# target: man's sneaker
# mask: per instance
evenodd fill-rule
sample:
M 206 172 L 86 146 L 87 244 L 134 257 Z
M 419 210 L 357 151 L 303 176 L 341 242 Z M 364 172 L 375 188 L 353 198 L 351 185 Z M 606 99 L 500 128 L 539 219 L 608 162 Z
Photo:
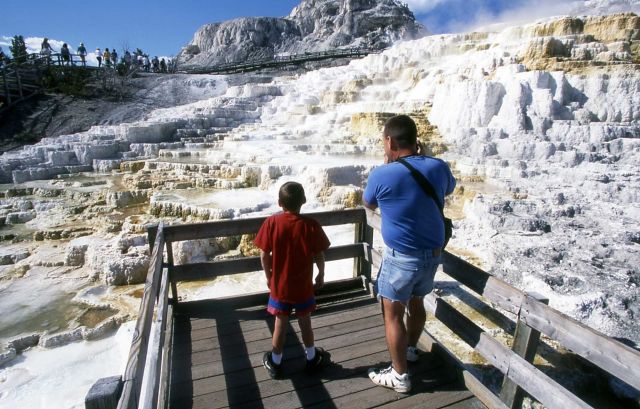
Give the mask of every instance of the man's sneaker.
M 314 358 L 306 361 L 305 371 L 310 372 L 314 372 L 321 368 L 330 362 L 330 354 L 323 349 L 316 346 Z
M 420 357 L 424 352 L 415 347 L 409 346 L 407 347 L 406 356 L 406 360 L 409 362 L 417 362 L 420 358 Z
M 377 370 L 371 367 L 368 372 L 369 377 L 375 384 L 393 389 L 397 392 L 402 393 L 408 393 L 411 389 L 411 382 L 408 373 L 401 375 L 394 370 L 392 366 L 386 368 Z
M 266 352 L 263 356 L 263 364 L 272 379 L 280 379 L 282 376 L 282 365 L 274 364 L 272 357 L 271 352 Z

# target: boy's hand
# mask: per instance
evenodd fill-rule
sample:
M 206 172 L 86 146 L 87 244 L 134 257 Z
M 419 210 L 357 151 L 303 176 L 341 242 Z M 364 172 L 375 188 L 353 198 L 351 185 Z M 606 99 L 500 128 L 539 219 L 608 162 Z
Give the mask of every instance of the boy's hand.
M 318 274 L 315 281 L 314 289 L 317 290 L 321 289 L 324 285 L 324 275 Z

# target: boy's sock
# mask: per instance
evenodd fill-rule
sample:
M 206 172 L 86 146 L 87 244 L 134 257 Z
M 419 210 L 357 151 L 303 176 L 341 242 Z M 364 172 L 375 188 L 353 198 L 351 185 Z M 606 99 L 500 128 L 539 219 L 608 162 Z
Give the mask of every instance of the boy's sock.
M 280 365 L 282 360 L 283 355 L 282 353 L 278 354 L 272 351 L 271 354 L 272 359 L 273 361 L 276 365 Z
M 315 345 L 310 347 L 305 347 L 305 351 L 306 357 L 307 360 L 311 360 L 314 359 L 316 351 Z

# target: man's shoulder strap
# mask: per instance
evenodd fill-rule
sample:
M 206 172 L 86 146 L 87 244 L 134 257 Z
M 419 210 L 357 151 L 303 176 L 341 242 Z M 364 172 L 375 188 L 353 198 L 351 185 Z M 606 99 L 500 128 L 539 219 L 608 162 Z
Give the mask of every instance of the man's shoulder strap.
M 411 173 L 411 174 L 427 195 L 431 197 L 436 203 L 441 213 L 443 213 L 443 205 L 435 192 L 434 188 L 425 176 L 419 172 L 411 165 L 407 161 L 399 157 L 397 161 L 407 167 Z

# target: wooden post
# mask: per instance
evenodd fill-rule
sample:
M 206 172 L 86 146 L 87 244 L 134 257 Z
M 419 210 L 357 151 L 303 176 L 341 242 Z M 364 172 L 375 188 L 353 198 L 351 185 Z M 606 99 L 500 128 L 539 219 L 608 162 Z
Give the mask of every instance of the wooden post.
M 521 320 L 519 315 L 514 335 L 512 350 L 528 362 L 533 364 L 540 338 L 540 332 L 528 326 L 525 322 Z M 524 396 L 524 392 L 514 381 L 505 376 L 500 394 L 502 400 L 510 409 L 521 408 Z M 549 304 L 549 299 L 537 293 L 530 293 L 529 296 L 547 305 Z
M 19 70 L 17 67 L 15 71 L 16 73 L 16 77 L 19 95 L 21 100 L 24 97 L 23 92 L 21 80 Z
M 3 82 L 4 86 L 5 96 L 7 102 L 7 106 L 11 104 L 11 97 L 8 85 L 6 72 L 7 70 L 3 68 L 2 71 Z
M 92 385 L 85 398 L 85 409 L 116 409 L 122 389 L 122 381 L 121 376 L 112 376 L 114 377 L 101 378 Z
M 371 245 L 373 240 L 373 228 L 367 224 L 366 215 L 361 222 L 355 224 L 355 234 L 354 243 L 366 243 Z M 354 259 L 354 263 L 353 278 L 357 277 L 361 275 L 365 276 L 370 282 L 371 278 L 371 266 L 365 257 L 358 257 Z
M 172 242 L 168 241 L 166 242 L 167 260 L 167 266 L 169 274 L 169 279 L 171 286 L 172 301 L 175 306 L 178 302 L 177 282 L 174 271 L 174 263 L 172 247 Z
M 171 369 L 173 335 L 173 307 L 170 303 L 167 307 L 167 318 L 165 332 L 165 341 L 163 345 L 162 358 L 162 368 L 160 376 L 160 389 L 158 392 L 158 405 L 157 407 L 162 409 L 168 407 L 167 403 L 169 396 L 170 385 L 169 385 Z

